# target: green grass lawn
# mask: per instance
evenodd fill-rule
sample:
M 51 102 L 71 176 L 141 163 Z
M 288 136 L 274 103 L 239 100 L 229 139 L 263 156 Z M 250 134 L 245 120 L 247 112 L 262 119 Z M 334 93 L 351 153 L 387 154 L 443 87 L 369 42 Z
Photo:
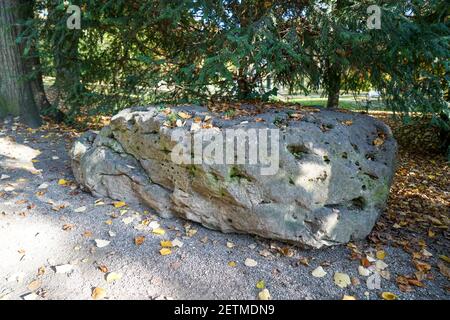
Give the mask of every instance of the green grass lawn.
M 344 96 L 340 98 L 339 105 L 341 108 L 351 110 L 366 110 L 367 104 L 365 97 L 357 97 L 357 101 L 353 96 Z M 322 107 L 326 106 L 327 101 L 327 97 L 309 97 L 295 97 L 282 100 L 291 103 L 298 103 L 305 106 L 322 106 Z M 368 108 L 371 110 L 376 110 L 383 111 L 387 110 L 384 105 L 381 101 L 371 100 L 371 106 Z

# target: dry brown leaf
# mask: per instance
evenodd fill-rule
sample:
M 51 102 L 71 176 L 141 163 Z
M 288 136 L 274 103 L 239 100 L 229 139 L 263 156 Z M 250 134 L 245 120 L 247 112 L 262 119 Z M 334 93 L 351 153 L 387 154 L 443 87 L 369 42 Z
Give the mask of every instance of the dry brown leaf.
M 100 300 L 105 298 L 106 296 L 106 290 L 102 288 L 98 287 L 97 287 L 92 290 L 92 295 L 91 295 L 94 300 Z
M 139 246 L 143 244 L 145 240 L 145 236 L 138 236 L 134 238 L 134 241 L 135 245 Z

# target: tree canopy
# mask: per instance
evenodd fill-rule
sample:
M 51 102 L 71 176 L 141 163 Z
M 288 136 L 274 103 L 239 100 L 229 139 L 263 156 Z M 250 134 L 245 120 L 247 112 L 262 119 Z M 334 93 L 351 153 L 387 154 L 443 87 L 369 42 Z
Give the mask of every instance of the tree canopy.
M 110 113 L 131 105 L 153 102 L 193 102 L 247 100 L 266 100 L 277 93 L 277 87 L 284 86 L 295 92 L 309 93 L 320 88 L 327 94 L 329 107 L 337 107 L 340 92 L 358 92 L 372 88 L 381 92 L 385 102 L 393 111 L 431 113 L 442 126 L 448 126 L 448 120 L 449 55 L 449 6 L 446 0 L 376 1 L 381 11 L 380 29 L 369 29 L 367 23 L 367 9 L 374 1 L 330 0 L 326 1 L 244 0 L 181 0 L 177 1 L 125 0 L 77 0 L 65 2 L 54 0 L 34 0 L 31 15 L 22 21 L 25 28 L 17 40 L 24 44 L 24 54 L 31 58 L 38 56 L 40 63 L 34 65 L 33 73 L 54 77 L 58 97 L 57 102 L 64 101 L 63 109 L 71 118 L 81 112 Z M 67 7 L 69 3 L 80 6 L 82 15 L 80 30 L 67 28 Z M 62 108 L 55 102 L 48 112 Z

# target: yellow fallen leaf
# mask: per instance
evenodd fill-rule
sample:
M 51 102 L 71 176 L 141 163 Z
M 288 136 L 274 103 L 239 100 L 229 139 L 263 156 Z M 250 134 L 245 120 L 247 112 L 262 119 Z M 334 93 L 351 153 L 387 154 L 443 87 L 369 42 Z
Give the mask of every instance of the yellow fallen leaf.
M 342 288 L 345 288 L 351 284 L 351 280 L 348 274 L 336 272 L 334 275 L 334 283 L 338 286 Z
M 157 229 L 153 229 L 152 232 L 155 234 L 159 235 L 163 235 L 165 234 L 165 230 L 161 228 L 155 228 Z
M 63 179 L 59 179 L 58 181 L 58 185 L 65 185 L 69 182 L 67 180 Z
M 236 265 L 237 265 L 235 261 L 230 261 L 229 263 L 228 261 L 228 266 L 232 267 L 236 267 Z
M 100 300 L 105 298 L 106 296 L 106 290 L 102 288 L 98 287 L 94 288 L 91 295 L 94 300 Z
M 46 271 L 45 267 L 44 266 L 40 266 L 42 267 L 39 267 L 38 272 L 38 276 L 44 275 Z
M 192 116 L 190 114 L 180 111 L 179 113 L 178 111 L 178 116 L 181 118 L 186 119 L 190 119 Z
M 394 294 L 390 292 L 383 292 L 381 295 L 381 297 L 385 300 L 395 300 L 399 298 Z
M 342 299 L 343 300 L 355 300 L 357 299 L 353 296 L 344 295 Z
M 376 252 L 376 258 L 380 260 L 383 260 L 384 259 L 386 255 L 384 250 L 380 250 Z
M 114 207 L 116 208 L 120 208 L 126 206 L 126 203 L 123 201 L 116 201 L 118 202 L 113 202 Z
M 448 263 L 450 263 L 450 258 L 445 255 L 440 255 L 439 258 Z
M 109 220 L 105 221 L 105 224 L 110 225 L 112 225 L 112 220 Z
M 120 280 L 122 278 L 122 274 L 114 272 L 111 272 L 106 275 L 106 281 L 109 283 Z
M 270 293 L 268 289 L 263 289 L 258 295 L 258 299 L 261 300 L 271 300 L 271 296 Z
M 166 248 L 172 248 L 173 246 L 172 241 L 168 240 L 166 241 L 161 241 L 160 243 L 161 247 Z
M 169 255 L 172 253 L 170 249 L 168 248 L 162 248 L 160 251 L 160 253 L 162 256 Z
M 256 288 L 260 289 L 264 289 L 265 288 L 265 284 L 264 280 L 261 280 L 257 282 L 256 287 Z

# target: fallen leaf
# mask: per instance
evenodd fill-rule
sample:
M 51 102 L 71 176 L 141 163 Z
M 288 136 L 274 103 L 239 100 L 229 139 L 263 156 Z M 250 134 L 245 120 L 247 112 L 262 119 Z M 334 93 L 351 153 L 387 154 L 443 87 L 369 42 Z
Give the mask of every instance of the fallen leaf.
M 380 250 L 376 252 L 376 258 L 380 260 L 386 259 L 385 258 L 386 255 L 384 250 Z
M 106 290 L 102 288 L 98 287 L 94 288 L 91 295 L 94 300 L 100 300 L 105 298 L 106 296 Z
M 101 266 L 98 266 L 98 269 L 103 273 L 107 273 L 108 271 L 108 270 L 107 266 L 103 265 L 99 265 Z
M 437 267 L 438 265 L 439 270 L 441 273 L 443 275 L 449 279 L 450 281 L 450 268 L 446 266 L 443 262 L 438 262 Z
M 423 287 L 424 285 L 423 283 L 418 280 L 414 279 L 407 279 L 407 281 L 409 285 L 413 285 L 419 287 Z
M 116 208 L 120 208 L 126 206 L 126 203 L 123 201 L 115 201 L 117 202 L 113 202 L 113 206 Z
M 375 273 L 373 274 L 367 278 L 366 284 L 369 290 L 381 289 L 381 276 L 377 273 Z
M 87 208 L 84 206 L 77 208 L 73 211 L 76 213 L 80 213 L 85 212 Z
M 231 248 L 230 249 L 236 246 L 235 245 L 235 244 L 231 242 L 227 242 L 226 244 L 227 248 Z
M 66 265 L 62 265 L 54 266 L 56 273 L 68 273 L 72 271 L 73 270 L 73 266 L 70 264 L 64 264 Z
M 120 280 L 122 278 L 122 274 L 121 273 L 111 272 L 106 275 L 106 281 L 109 283 Z
M 424 272 L 427 272 L 431 270 L 431 265 L 427 263 L 418 260 L 414 260 L 413 262 L 417 270 Z
M 157 235 L 163 235 L 165 234 L 165 230 L 161 228 L 157 228 L 153 230 L 152 229 L 152 233 L 153 233 Z
M 160 254 L 163 256 L 170 255 L 172 253 L 170 249 L 168 248 L 163 248 L 160 250 Z
M 344 295 L 342 299 L 343 300 L 355 300 L 357 299 L 353 296 Z
M 178 116 L 183 119 L 190 119 L 192 116 L 189 114 L 185 112 L 180 111 L 179 113 L 178 111 Z
M 39 280 L 35 280 L 33 281 L 28 285 L 28 289 L 31 291 L 35 291 L 41 287 L 41 281 Z
M 248 267 L 253 267 L 257 266 L 257 262 L 253 259 L 249 258 L 246 258 L 244 264 Z
M 271 300 L 271 296 L 269 290 L 266 288 L 262 290 L 258 295 L 258 299 L 261 300 Z
M 44 266 L 42 266 L 38 268 L 38 273 L 37 271 L 38 276 L 41 276 L 45 274 L 46 270 Z
M 99 248 L 102 248 L 108 246 L 110 243 L 110 241 L 106 240 L 99 239 L 95 239 L 96 246 Z
M 135 218 L 133 217 L 125 217 L 127 218 L 123 218 L 122 221 L 123 223 L 127 225 L 133 222 Z
M 390 292 L 383 292 L 381 295 L 381 297 L 385 300 L 395 300 L 399 298 L 394 294 Z
M 138 236 L 134 238 L 134 241 L 135 245 L 139 246 L 143 244 L 145 240 L 145 236 Z
M 309 259 L 306 257 L 301 257 L 300 259 L 299 257 L 298 263 L 303 265 L 305 266 L 309 266 Z
M 375 266 L 377 270 L 383 270 L 389 266 L 381 260 L 377 260 L 379 261 L 376 261 Z
M 263 280 L 261 280 L 257 282 L 256 287 L 256 288 L 260 289 L 264 289 L 265 287 L 265 281 Z
M 319 278 L 323 277 L 327 274 L 324 270 L 322 266 L 318 266 L 317 268 L 312 271 L 312 275 L 315 277 Z
M 69 231 L 73 229 L 74 227 L 74 225 L 69 223 L 68 224 L 64 224 L 62 228 L 64 231 Z
M 172 243 L 174 247 L 179 247 L 180 249 L 183 245 L 183 242 L 176 238 L 176 239 L 173 240 Z
M 49 185 L 48 183 L 42 183 L 42 184 L 38 186 L 39 191 L 40 190 L 46 189 L 50 186 Z
M 448 256 L 444 255 L 440 255 L 439 258 L 444 261 L 448 263 L 450 263 L 450 258 Z
M 166 248 L 172 248 L 173 246 L 173 245 L 172 241 L 168 240 L 166 241 L 160 241 L 160 243 L 161 247 Z
M 84 237 L 92 237 L 93 235 L 91 231 L 85 231 L 83 234 Z
M 236 265 L 237 265 L 235 261 L 230 261 L 229 263 L 228 261 L 228 266 L 232 267 L 236 267 Z
M 362 276 L 368 277 L 371 273 L 370 270 L 369 270 L 366 268 L 362 266 L 359 266 L 358 269 L 358 273 Z
M 351 284 L 351 280 L 348 274 L 335 272 L 337 273 L 334 274 L 334 283 L 338 286 L 342 288 L 345 288 Z
M 68 184 L 68 181 L 64 179 L 59 179 L 58 181 L 58 185 L 62 185 L 63 186 Z

